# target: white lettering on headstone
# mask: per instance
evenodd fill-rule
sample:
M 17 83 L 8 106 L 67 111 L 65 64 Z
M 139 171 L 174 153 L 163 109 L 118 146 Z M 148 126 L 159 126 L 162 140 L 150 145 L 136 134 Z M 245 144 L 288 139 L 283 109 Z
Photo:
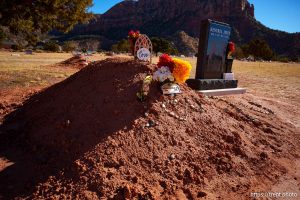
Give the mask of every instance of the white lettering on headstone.
M 210 30 L 210 35 L 213 36 L 225 38 L 229 38 L 230 34 L 230 31 L 219 29 L 221 28 L 211 27 Z

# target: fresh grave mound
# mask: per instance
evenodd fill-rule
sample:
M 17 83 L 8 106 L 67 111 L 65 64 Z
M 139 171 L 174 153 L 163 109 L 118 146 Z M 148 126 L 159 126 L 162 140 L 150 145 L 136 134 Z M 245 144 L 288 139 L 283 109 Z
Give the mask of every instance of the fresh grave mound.
M 71 67 L 80 69 L 87 66 L 88 64 L 86 57 L 82 55 L 76 55 L 72 57 L 55 65 L 56 67 L 57 65 L 60 66 Z
M 122 58 L 115 58 L 93 63 L 64 81 L 49 88 L 33 97 L 21 108 L 7 118 L 1 129 L 8 135 L 6 141 L 16 143 L 25 152 L 22 161 L 17 162 L 8 172 L 0 174 L 0 196 L 5 198 L 54 199 L 211 199 L 250 199 L 250 192 L 267 191 L 288 169 L 275 159 L 279 157 L 291 158 L 299 153 L 294 143 L 290 142 L 294 133 L 285 123 L 271 123 L 277 116 L 263 107 L 258 107 L 254 110 L 249 103 L 249 109 L 242 110 L 238 102 L 233 103 L 221 98 L 204 98 L 183 84 L 181 88 L 183 93 L 175 96 L 162 96 L 156 83 L 151 84 L 149 96 L 145 102 L 138 101 L 136 94 L 141 88 L 143 78 L 153 73 L 155 66 L 145 64 Z M 294 149 L 294 154 L 287 153 Z

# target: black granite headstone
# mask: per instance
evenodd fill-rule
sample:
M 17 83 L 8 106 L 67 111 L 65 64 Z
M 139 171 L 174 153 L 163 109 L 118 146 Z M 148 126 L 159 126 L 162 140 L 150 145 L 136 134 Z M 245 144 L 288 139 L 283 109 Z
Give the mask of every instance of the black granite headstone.
M 187 80 L 187 84 L 194 89 L 199 90 L 216 89 L 233 88 L 237 88 L 237 80 L 223 80 L 223 74 L 232 70 L 227 66 L 233 63 L 228 63 L 227 56 L 227 48 L 231 33 L 231 27 L 227 24 L 207 19 L 209 20 L 202 21 L 201 26 L 200 32 L 198 53 L 196 73 L 195 79 L 191 79 Z
M 215 21 L 210 20 L 206 20 L 201 22 L 201 31 L 199 39 L 199 46 L 198 53 L 199 51 L 197 62 L 196 79 L 222 79 L 223 73 L 225 72 L 226 52 L 227 47 L 230 37 L 231 31 L 231 27 L 227 24 Z

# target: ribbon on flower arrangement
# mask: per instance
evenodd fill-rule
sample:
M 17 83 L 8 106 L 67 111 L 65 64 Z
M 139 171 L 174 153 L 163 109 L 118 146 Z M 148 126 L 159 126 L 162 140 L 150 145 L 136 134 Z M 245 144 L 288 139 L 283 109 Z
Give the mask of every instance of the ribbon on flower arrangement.
M 150 89 L 150 85 L 152 81 L 152 76 L 146 76 L 143 81 L 142 87 L 140 91 L 140 92 L 137 93 L 137 96 L 139 100 L 143 102 L 144 101 L 145 101 L 148 95 Z

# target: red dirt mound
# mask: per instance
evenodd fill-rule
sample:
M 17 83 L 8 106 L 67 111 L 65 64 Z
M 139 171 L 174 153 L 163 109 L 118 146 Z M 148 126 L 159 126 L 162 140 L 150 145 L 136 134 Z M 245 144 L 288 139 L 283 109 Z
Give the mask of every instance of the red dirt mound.
M 250 199 L 250 192 L 268 191 L 289 169 L 283 161 L 299 158 L 299 144 L 295 140 L 296 136 L 294 128 L 280 120 L 273 111 L 254 102 L 244 103 L 231 101 L 225 98 L 204 98 L 184 85 L 180 85 L 184 93 L 174 96 L 164 96 L 159 92 L 157 84 L 153 83 L 150 88 L 150 93 L 146 102 L 142 103 L 137 100 L 136 93 L 141 89 L 143 77 L 153 72 L 154 66 L 119 58 L 93 63 L 63 82 L 57 84 L 34 96 L 22 107 L 8 117 L 0 129 L 6 133 L 0 136 L 4 156 L 16 163 L 0 173 L 0 197 L 6 198 L 53 199 L 225 199 Z M 13 150 L 20 153 L 18 157 L 11 155 Z M 294 176 L 292 180 L 297 181 L 299 177 Z M 13 143 L 15 148 L 9 147 Z
M 75 56 L 74 56 L 62 62 L 55 65 L 55 66 L 59 65 L 57 66 L 62 66 L 76 68 L 80 69 L 87 66 L 88 64 L 88 62 L 86 58 L 84 58 L 86 57 L 81 55 L 77 55 Z

